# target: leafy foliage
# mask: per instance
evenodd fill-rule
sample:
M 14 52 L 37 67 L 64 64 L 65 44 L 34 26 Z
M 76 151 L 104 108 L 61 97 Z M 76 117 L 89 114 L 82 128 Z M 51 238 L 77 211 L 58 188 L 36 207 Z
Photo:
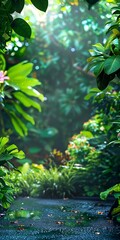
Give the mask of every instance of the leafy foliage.
M 100 92 L 96 89 L 97 93 L 98 92 L 94 98 L 94 115 L 88 122 L 84 123 L 83 127 L 83 131 L 81 131 L 79 135 L 74 135 L 70 141 L 67 151 L 71 160 L 69 163 L 73 164 L 78 166 L 80 175 L 79 176 L 79 180 L 83 186 L 83 191 L 85 191 L 87 195 L 93 195 L 97 193 L 106 187 L 110 187 L 110 185 L 114 184 L 118 181 L 118 177 L 120 176 L 118 168 L 120 168 L 119 163 L 119 150 L 120 152 L 119 137 L 120 126 L 119 115 L 119 90 L 114 92 L 110 86 L 108 91 L 104 92 Z M 95 95 L 95 88 L 92 94 L 92 89 L 86 98 L 91 97 L 91 94 Z M 93 188 L 88 184 L 86 184 L 91 182 Z M 118 135 L 118 141 L 116 139 Z
M 41 21 L 39 27 L 33 23 L 35 34 L 34 38 L 26 42 L 21 37 L 16 39 L 16 35 L 12 35 L 12 49 L 8 46 L 9 52 L 6 57 L 9 65 L 16 63 L 19 59 L 20 61 L 26 59 L 34 64 L 34 74 L 43 83 L 41 87 L 43 92 L 44 92 L 46 101 L 42 105 L 42 115 L 37 112 L 34 113 L 36 124 L 35 126 L 29 126 L 29 135 L 23 147 L 30 148 L 31 143 L 30 138 L 32 139 L 36 134 L 36 138 L 35 143 L 41 150 L 37 158 L 38 162 L 40 157 L 43 160 L 42 156 L 49 152 L 54 148 L 60 149 L 62 151 L 66 149 L 68 143 L 68 139 L 75 133 L 79 132 L 82 126 L 83 122 L 87 120 L 90 115 L 90 107 L 89 102 L 84 101 L 84 97 L 90 90 L 91 86 L 94 87 L 95 83 L 93 80 L 93 74 L 86 71 L 86 60 L 89 55 L 88 50 L 91 44 L 100 41 L 104 36 L 104 32 L 105 16 L 109 11 L 104 4 L 101 5 L 97 4 L 95 8 L 92 9 L 92 12 L 88 10 L 87 3 L 85 6 L 85 1 L 81 1 L 79 5 L 69 4 L 68 5 L 68 0 L 64 7 L 63 5 L 54 4 L 49 7 L 49 12 L 46 16 L 46 20 L 42 22 Z M 49 129 L 53 129 L 57 131 L 51 138 L 43 137 L 45 132 Z M 95 12 L 99 12 L 98 16 Z M 30 15 L 30 22 L 32 18 Z
M 32 166 L 31 166 L 27 163 L 25 163 L 20 169 L 21 173 L 17 173 L 13 171 L 7 175 L 6 175 L 4 180 L 9 181 L 9 185 L 12 185 L 14 182 L 14 190 L 16 195 L 23 194 L 21 195 L 27 196 L 49 198 L 60 198 L 73 196 L 74 191 L 75 193 L 75 189 L 74 184 L 75 186 L 76 171 L 74 171 L 71 167 L 70 169 L 66 168 L 61 169 L 61 170 L 57 168 L 50 168 L 49 170 L 45 169 L 42 165 L 32 164 Z
M 119 222 L 120 224 L 120 184 L 117 184 L 112 187 L 103 192 L 100 193 L 100 197 L 103 201 L 104 200 L 109 196 L 107 195 L 112 195 L 114 196 L 116 200 L 112 207 L 111 208 L 109 213 L 108 214 L 109 217 L 115 221 Z
M 119 29 L 120 23 L 119 18 L 120 20 L 120 6 L 118 3 L 117 6 L 112 9 L 113 19 L 107 23 L 108 28 L 107 33 L 109 35 L 104 45 L 103 45 L 100 43 L 93 45 L 93 49 L 90 50 L 91 57 L 89 59 L 88 57 L 89 67 L 92 68 L 97 80 L 97 85 L 100 90 L 104 90 L 108 85 L 110 81 L 114 79 L 116 77 L 120 78 L 120 33 Z
M 33 67 L 33 63 L 24 62 L 20 62 L 22 63 L 17 64 L 10 68 L 7 72 L 9 80 L 4 81 L 1 85 L 1 111 L 8 115 L 10 119 L 13 126 L 18 134 L 23 137 L 25 135 L 27 135 L 27 130 L 28 132 L 25 122 L 24 124 L 24 120 L 30 122 L 31 124 L 35 124 L 34 119 L 31 115 L 26 112 L 25 108 L 29 108 L 32 107 L 38 110 L 38 111 L 42 111 L 41 110 L 40 104 L 31 99 L 31 97 L 33 97 L 43 101 L 44 99 L 43 95 L 37 91 L 34 87 L 41 84 L 40 83 L 36 78 L 31 78 L 27 76 L 31 73 Z M 1 125 L 2 123 L 5 120 L 1 120 Z M 3 59 L 3 55 L 2 58 L 0 59 Z
M 28 23 L 24 20 L 20 18 L 13 19 L 13 13 L 18 12 L 16 13 L 21 13 L 22 9 L 23 10 L 25 3 L 25 1 L 23 0 L 17 0 L 17 3 L 16 0 L 1 0 L 0 3 L 0 14 L 1 18 L 0 35 L 0 49 L 4 49 L 5 46 L 7 41 L 11 39 L 12 30 L 13 30 L 18 34 L 26 38 L 30 38 L 31 34 L 31 28 Z M 48 6 L 48 0 L 43 0 L 45 1 L 39 0 L 40 1 L 35 0 L 31 0 L 32 4 L 38 9 L 42 11 L 46 11 Z
M 7 208 L 9 207 L 14 198 L 13 197 L 13 188 L 9 186 L 8 185 L 4 179 L 4 178 L 6 174 L 5 168 L 11 167 L 14 168 L 13 164 L 11 164 L 11 160 L 14 158 L 23 159 L 25 156 L 23 151 L 19 151 L 16 145 L 14 144 L 8 145 L 9 139 L 8 137 L 1 137 L 0 140 L 0 207 Z

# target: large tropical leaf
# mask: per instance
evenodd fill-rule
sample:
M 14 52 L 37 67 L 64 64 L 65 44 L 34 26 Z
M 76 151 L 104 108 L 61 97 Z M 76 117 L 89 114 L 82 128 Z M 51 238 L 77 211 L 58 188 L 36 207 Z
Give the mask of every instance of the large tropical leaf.
M 30 87 L 26 88 L 28 89 L 24 88 L 20 89 L 23 90 L 21 91 L 27 94 L 27 95 L 35 97 L 42 101 L 44 101 L 44 97 L 43 94 L 39 93 L 37 90 Z
M 30 107 L 34 107 L 35 108 L 39 111 L 41 111 L 41 108 L 39 104 L 31 99 L 32 98 L 28 98 L 24 93 L 20 92 L 14 92 L 13 95 L 16 99 L 20 101 L 24 106 L 29 108 Z
M 120 55 L 116 55 L 112 56 L 106 59 L 104 63 L 104 69 L 105 73 L 109 75 L 110 74 L 116 72 L 119 68 L 120 70 Z
M 29 75 L 31 73 L 33 66 L 33 64 L 31 63 L 29 63 L 25 61 L 24 61 L 20 63 L 15 65 L 8 70 L 8 75 L 12 81 L 12 78 L 17 77 L 24 76 L 24 77 Z
M 31 0 L 32 4 L 38 9 L 45 12 L 47 10 L 48 4 L 48 0 Z
M 27 131 L 28 132 L 26 125 L 22 122 L 24 121 L 22 121 L 16 116 L 14 112 L 11 112 L 10 117 L 12 123 L 17 133 L 22 137 L 25 137 L 23 136 L 27 135 Z
M 21 107 L 21 106 L 16 103 L 14 103 L 14 105 L 16 109 L 18 112 L 19 113 L 21 114 L 23 118 L 30 122 L 30 123 L 34 125 L 35 123 L 34 118 L 24 111 Z
M 30 38 L 31 36 L 31 29 L 28 23 L 24 20 L 20 18 L 16 18 L 12 23 L 11 25 L 13 30 L 19 35 L 25 38 Z

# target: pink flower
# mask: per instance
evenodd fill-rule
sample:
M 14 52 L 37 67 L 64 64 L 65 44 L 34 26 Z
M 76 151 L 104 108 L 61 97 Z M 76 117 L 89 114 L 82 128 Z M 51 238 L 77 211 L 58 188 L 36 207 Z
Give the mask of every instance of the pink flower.
M 4 72 L 5 71 L 0 71 L 0 83 L 3 83 L 5 79 L 6 80 L 9 80 L 9 77 L 7 76 L 5 76 L 7 72 L 6 71 Z

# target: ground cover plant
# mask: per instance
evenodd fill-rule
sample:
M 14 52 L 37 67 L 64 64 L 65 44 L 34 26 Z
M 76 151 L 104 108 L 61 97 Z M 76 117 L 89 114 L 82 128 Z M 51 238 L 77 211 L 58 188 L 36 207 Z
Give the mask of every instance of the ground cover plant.
M 120 222 L 120 184 L 117 184 L 115 185 L 103 192 L 101 192 L 100 196 L 102 200 L 105 200 L 108 196 L 109 195 L 113 195 L 115 198 L 116 199 L 113 205 L 110 210 L 108 215 L 111 220 L 112 218 L 114 222 Z
M 21 195 L 23 196 L 27 196 L 45 198 L 60 198 L 73 197 L 75 193 L 75 184 L 77 184 L 76 173 L 76 171 L 72 168 L 59 168 L 55 167 L 48 169 L 44 168 L 44 166 L 40 164 L 41 165 L 35 164 L 30 165 L 26 162 L 23 166 L 18 168 L 20 172 L 11 171 L 11 173 L 6 172 L 5 180 L 9 186 L 13 186 L 14 184 L 14 194 L 17 196 Z

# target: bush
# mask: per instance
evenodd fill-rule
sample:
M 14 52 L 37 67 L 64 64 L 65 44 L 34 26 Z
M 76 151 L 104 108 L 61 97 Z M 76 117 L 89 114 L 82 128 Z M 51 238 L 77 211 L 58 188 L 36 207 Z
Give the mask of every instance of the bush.
M 13 186 L 14 183 L 14 192 L 16 196 L 22 195 L 23 196 L 39 197 L 44 198 L 56 198 L 73 197 L 73 195 L 76 191 L 75 186 L 77 180 L 76 177 L 76 172 L 74 169 L 70 168 L 62 168 L 60 169 L 55 167 L 48 170 L 43 167 L 43 165 L 32 164 L 31 166 L 27 163 L 26 163 L 21 167 L 18 169 L 22 172 L 21 173 L 14 171 L 13 171 L 9 173 L 9 171 L 5 177 L 5 181 L 7 182 L 9 186 Z
M 120 124 L 119 119 L 119 90 L 118 92 L 119 84 L 115 91 L 111 87 L 106 90 L 106 92 L 97 93 L 95 97 L 95 91 L 94 94 L 94 104 L 95 108 L 94 110 L 96 114 L 87 122 L 83 124 L 83 130 L 78 135 L 74 135 L 71 139 L 67 149 L 67 153 L 68 153 L 71 160 L 68 164 L 75 164 L 73 165 L 79 164 L 79 180 L 83 187 L 83 194 L 92 195 L 99 194 L 99 191 L 104 191 L 105 188 L 113 185 L 117 182 L 120 175 L 119 171 L 120 167 L 119 156 L 120 147 L 119 142 L 119 135 L 120 127 L 119 129 Z M 104 103 L 106 107 L 102 108 Z M 117 137 L 118 137 L 118 141 L 115 141 Z M 87 97 L 92 94 L 92 90 L 91 93 Z

